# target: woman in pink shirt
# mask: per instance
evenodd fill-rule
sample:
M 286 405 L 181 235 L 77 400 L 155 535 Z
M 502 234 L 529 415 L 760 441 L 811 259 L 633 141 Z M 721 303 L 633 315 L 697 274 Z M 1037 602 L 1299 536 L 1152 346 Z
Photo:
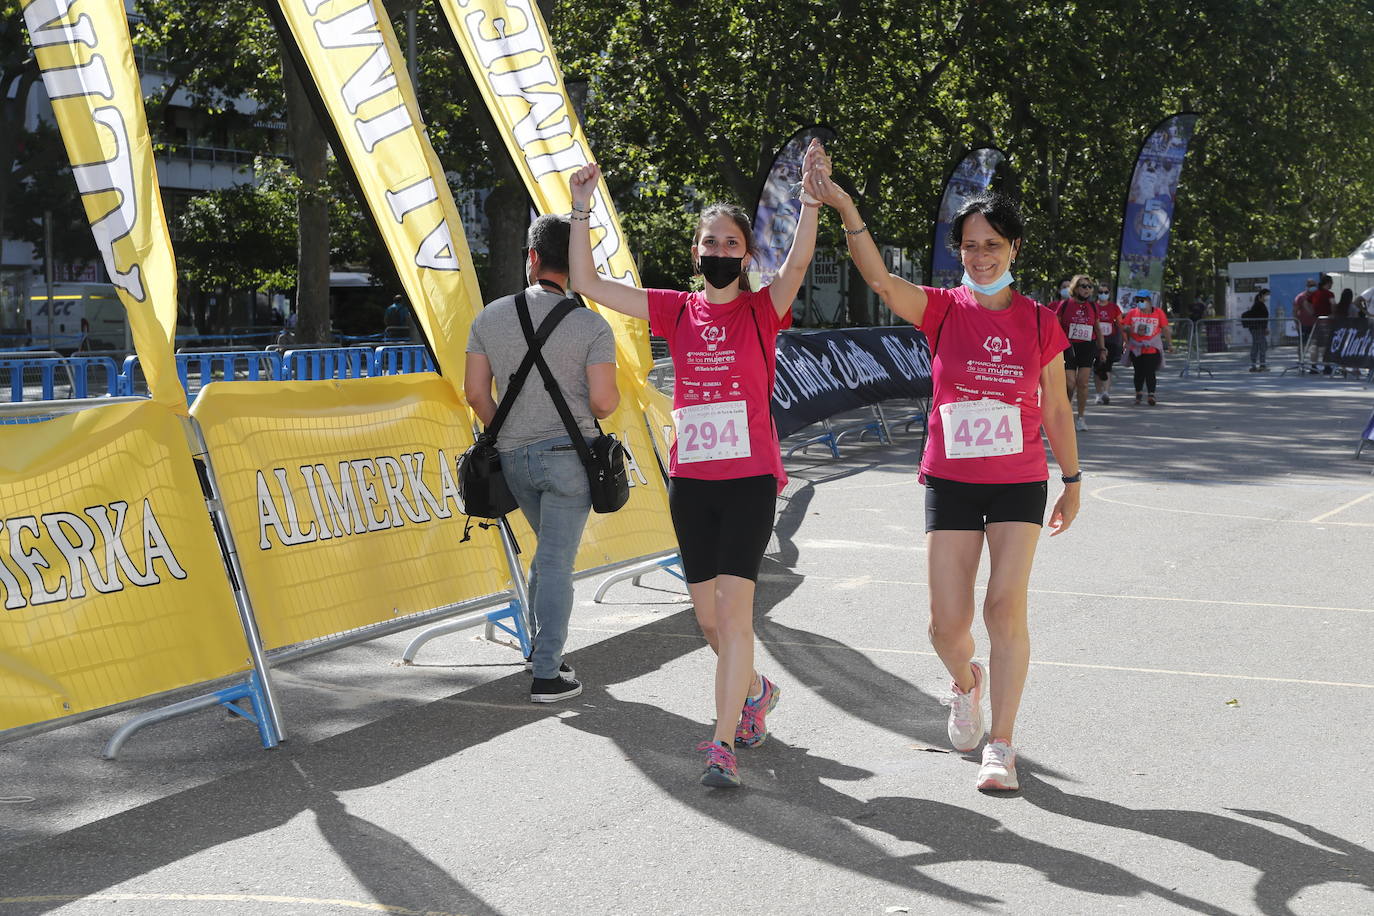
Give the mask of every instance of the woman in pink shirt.
M 851 197 L 830 180 L 824 157 L 805 176 L 806 191 L 840 212 L 854 263 L 890 310 L 915 324 L 930 340 L 934 394 L 920 476 L 925 488 L 931 642 L 952 677 L 948 731 L 952 746 L 961 751 L 976 750 L 984 734 L 981 701 L 986 688 L 991 696 L 991 727 L 976 785 L 983 790 L 1019 789 L 1012 738 L 1029 662 L 1027 612 L 1029 575 L 1045 516 L 1048 468 L 1041 437 L 1042 425 L 1060 468 L 1064 486 L 1049 516 L 1052 537 L 1067 530 L 1079 510 L 1081 477 L 1062 353 L 1069 343 L 1054 314 L 1011 289 L 1011 268 L 1021 247 L 1022 221 L 1013 203 L 998 194 L 969 199 L 951 222 L 950 242 L 966 269 L 961 286 L 950 290 L 918 286 L 890 274 Z M 975 578 L 986 541 L 992 567 L 982 611 L 990 640 L 991 684 L 982 664 L 974 660 Z
M 702 292 L 639 289 L 603 278 L 594 268 L 589 231 L 590 204 L 601 173 L 594 163 L 579 170 L 570 178 L 573 212 L 569 254 L 571 288 L 601 305 L 649 322 L 652 332 L 667 339 L 675 370 L 674 411 L 676 435 L 670 450 L 670 508 L 689 591 L 702 632 L 717 655 L 715 682 L 716 723 L 712 740 L 698 747 L 708 753 L 702 784 L 715 787 L 740 786 L 734 745 L 756 746 L 766 739 L 765 715 L 778 703 L 779 688 L 754 670 L 753 603 L 758 570 L 773 527 L 777 496 L 786 480 L 771 414 L 776 334 L 791 324 L 792 308 L 814 251 L 818 204 L 813 201 L 804 207 L 787 257 L 773 282 L 760 291 L 749 290 L 746 270 L 754 251 L 749 219 L 738 206 L 715 204 L 702 211 L 691 249 L 692 265 L 705 281 Z M 814 140 L 808 162 L 821 152 Z

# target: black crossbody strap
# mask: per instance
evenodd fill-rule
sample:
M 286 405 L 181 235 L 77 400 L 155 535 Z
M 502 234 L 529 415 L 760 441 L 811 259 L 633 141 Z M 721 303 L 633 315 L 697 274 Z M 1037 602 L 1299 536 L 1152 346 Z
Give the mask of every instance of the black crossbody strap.
M 567 430 L 572 444 L 584 465 L 590 466 L 593 461 L 591 452 L 551 370 L 536 346 L 531 343 L 531 353 L 545 383 L 545 387 Z M 535 333 L 526 303 L 522 294 L 516 301 L 517 311 L 526 340 L 531 340 Z M 602 431 L 598 422 L 594 421 L 599 434 Z
M 516 297 L 516 307 L 529 350 L 507 385 L 492 421 L 485 428 L 484 435 L 494 442 L 538 356 L 540 348 L 563 318 L 578 306 L 574 300 L 566 299 L 558 304 L 541 323 L 537 331 L 532 330 L 524 293 L 522 290 Z

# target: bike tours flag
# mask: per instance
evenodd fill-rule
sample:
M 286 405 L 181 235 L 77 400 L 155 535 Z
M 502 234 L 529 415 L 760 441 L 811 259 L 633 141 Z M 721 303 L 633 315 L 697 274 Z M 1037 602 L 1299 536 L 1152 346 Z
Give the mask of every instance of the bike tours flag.
M 572 172 L 593 161 L 591 149 L 569 98 L 547 30 L 534 0 L 440 0 L 440 5 L 491 114 L 539 212 L 547 214 L 569 213 L 571 202 L 568 180 Z M 592 198 L 591 228 L 594 260 L 599 270 L 613 280 L 638 285 L 638 274 L 615 210 L 603 182 Z M 622 363 L 642 382 L 652 367 L 648 323 L 605 309 L 599 309 L 615 331 Z
M 185 393 L 179 381 L 173 354 L 177 315 L 177 274 L 157 176 L 123 0 L 28 0 L 23 5 L 23 16 L 105 270 L 128 314 L 130 330 L 152 398 L 184 416 L 187 412 Z
M 753 224 L 756 252 L 753 263 L 761 275 L 761 286 L 772 282 L 785 259 L 801 214 L 800 184 L 804 153 L 813 138 L 827 145 L 835 138 L 834 130 L 821 126 L 810 126 L 797 131 L 784 143 L 775 156 L 772 167 L 759 192 Z
M 468 327 L 483 305 L 463 227 L 444 172 L 426 134 L 411 82 L 389 19 L 379 0 L 281 0 L 266 6 L 300 74 L 326 132 L 331 134 L 336 154 L 348 163 L 373 221 L 392 258 L 420 326 L 433 349 L 440 372 L 461 390 Z
M 957 286 L 961 281 L 963 269 L 958 257 L 948 246 L 953 217 L 966 201 L 988 190 L 997 168 L 1004 162 L 1005 157 L 1001 150 L 990 146 L 971 150 L 952 171 L 946 183 L 934 231 L 930 274 L 932 286 L 946 288 Z
M 1191 113 L 1181 113 L 1165 119 L 1148 136 L 1141 148 L 1125 202 L 1116 292 L 1117 303 L 1129 310 L 1137 293 L 1145 290 L 1159 304 L 1177 190 L 1181 171 L 1198 116 Z

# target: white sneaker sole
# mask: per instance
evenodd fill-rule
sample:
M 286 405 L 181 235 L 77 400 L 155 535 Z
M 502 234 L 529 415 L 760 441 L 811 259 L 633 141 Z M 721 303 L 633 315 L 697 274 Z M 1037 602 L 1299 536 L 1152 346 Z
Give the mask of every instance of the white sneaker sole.
M 575 697 L 582 693 L 584 687 L 580 684 L 573 690 L 563 692 L 556 694 L 530 694 L 530 701 L 533 703 L 541 703 L 543 704 L 552 703 Z
M 985 776 L 981 774 L 976 787 L 981 791 L 1019 791 L 1019 780 L 1014 766 L 1012 767 L 1005 776 L 992 774 Z

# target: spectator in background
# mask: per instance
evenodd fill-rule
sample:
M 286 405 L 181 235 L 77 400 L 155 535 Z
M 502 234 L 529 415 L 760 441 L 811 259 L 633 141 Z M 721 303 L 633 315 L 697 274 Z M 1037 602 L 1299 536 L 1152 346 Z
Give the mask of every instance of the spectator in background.
M 383 336 L 384 340 L 393 340 L 408 339 L 410 335 L 408 324 L 409 312 L 405 298 L 398 294 L 387 307 L 384 313 L 384 327 Z
M 1344 288 L 1340 297 L 1334 306 L 1332 316 L 1334 321 L 1344 321 L 1355 317 L 1354 310 L 1354 294 L 1352 289 Z M 1360 378 L 1359 370 L 1342 367 L 1342 376 Z
M 1308 295 L 1312 307 L 1313 325 L 1309 349 L 1310 374 L 1317 374 L 1316 364 L 1319 358 L 1324 361 L 1326 348 L 1330 340 L 1331 324 L 1330 320 L 1334 306 L 1335 297 L 1332 291 L 1333 279 L 1328 275 L 1322 275 L 1317 290 Z M 1324 362 L 1322 374 L 1331 375 L 1333 370 L 1330 364 Z
M 1299 327 L 1300 336 L 1299 347 L 1300 366 L 1307 352 L 1312 336 L 1315 323 L 1315 316 L 1311 299 L 1317 290 L 1317 283 L 1315 279 L 1309 278 L 1306 283 L 1305 289 L 1296 295 L 1292 304 L 1292 315 Z M 1310 366 L 1309 371 L 1314 375 L 1317 371 L 1315 366 Z
M 1268 320 L 1269 316 L 1268 304 L 1269 288 L 1261 288 L 1256 295 L 1250 308 L 1241 314 L 1243 327 L 1250 333 L 1252 340 L 1250 354 L 1251 372 L 1267 371 Z

